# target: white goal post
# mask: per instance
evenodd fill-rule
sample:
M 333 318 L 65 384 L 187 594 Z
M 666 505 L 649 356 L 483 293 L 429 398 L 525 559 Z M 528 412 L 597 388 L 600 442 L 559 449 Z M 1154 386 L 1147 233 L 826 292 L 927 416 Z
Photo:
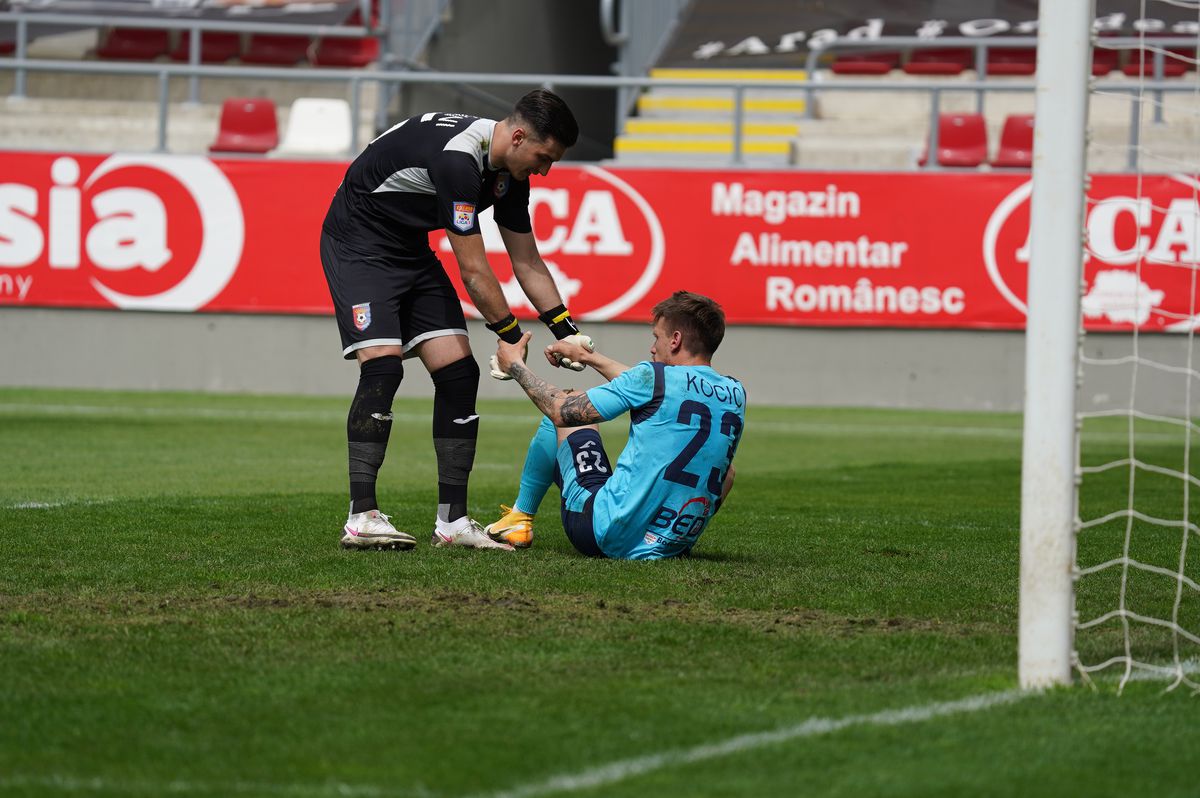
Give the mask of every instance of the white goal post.
M 1024 689 L 1070 683 L 1072 662 L 1076 433 L 1076 391 L 1080 321 L 1080 284 L 1084 254 L 1086 135 L 1094 0 L 1057 0 L 1039 3 L 1038 58 L 1032 183 L 1026 341 L 1025 391 L 1020 530 L 1019 682 Z

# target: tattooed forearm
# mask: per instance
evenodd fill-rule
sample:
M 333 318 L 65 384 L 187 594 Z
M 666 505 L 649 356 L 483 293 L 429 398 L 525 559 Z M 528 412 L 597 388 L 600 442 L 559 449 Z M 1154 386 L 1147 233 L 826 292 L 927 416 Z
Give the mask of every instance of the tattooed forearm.
M 508 373 L 525 391 L 537 407 L 556 424 L 562 426 L 578 426 L 601 422 L 602 418 L 588 399 L 586 394 L 560 389 L 548 383 L 537 376 L 523 364 L 513 364 Z
M 562 396 L 562 391 L 538 377 L 524 365 L 519 363 L 513 365 L 509 371 L 510 376 L 524 389 L 534 403 L 542 412 L 553 420 L 555 399 Z
M 566 426 L 578 426 L 600 422 L 602 418 L 584 392 L 566 397 L 560 411 L 562 420 Z

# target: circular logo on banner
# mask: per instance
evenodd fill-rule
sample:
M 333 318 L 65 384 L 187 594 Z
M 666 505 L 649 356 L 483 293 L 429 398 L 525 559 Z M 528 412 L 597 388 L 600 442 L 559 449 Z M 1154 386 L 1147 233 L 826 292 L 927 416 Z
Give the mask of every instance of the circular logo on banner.
M 205 157 L 150 155 L 114 155 L 102 162 L 81 187 L 92 192 L 91 207 L 96 215 L 85 241 L 88 258 L 97 271 L 105 274 L 91 277 L 93 288 L 117 308 L 138 310 L 195 311 L 210 302 L 227 286 L 239 265 L 244 243 L 244 219 L 236 191 L 221 170 Z M 65 157 L 54 164 L 56 181 L 60 172 L 79 167 Z M 195 219 L 187 219 L 187 207 L 194 207 Z
M 565 302 L 577 319 L 599 321 L 617 317 L 641 300 L 657 281 L 665 258 L 665 240 L 658 217 L 647 201 L 628 183 L 602 168 L 587 166 L 574 170 L 560 169 L 530 189 L 529 211 L 538 248 Z M 512 272 L 512 266 L 489 209 L 480 215 L 485 248 L 510 308 L 520 315 L 522 310 L 536 314 Z M 433 245 L 441 254 L 461 298 L 466 296 L 444 231 L 431 235 Z M 470 301 L 463 301 L 464 310 L 470 317 L 481 317 Z
M 1136 178 L 1129 176 L 1095 178 L 1087 200 L 1084 275 L 1085 290 L 1080 305 L 1086 323 L 1101 327 L 1130 327 L 1174 331 L 1185 330 L 1200 322 L 1200 301 L 1190 275 L 1200 256 L 1200 209 L 1197 204 L 1200 183 L 1185 174 Z M 996 206 L 985 227 L 982 252 L 987 273 L 995 288 L 1012 307 L 1025 314 L 1030 251 L 1030 200 L 1033 182 L 1027 181 L 1012 191 Z

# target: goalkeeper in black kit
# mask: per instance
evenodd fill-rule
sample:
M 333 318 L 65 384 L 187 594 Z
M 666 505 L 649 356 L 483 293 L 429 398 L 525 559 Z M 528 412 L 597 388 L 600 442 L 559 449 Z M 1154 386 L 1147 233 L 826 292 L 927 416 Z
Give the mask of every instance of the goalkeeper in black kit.
M 478 215 L 491 206 L 519 284 L 557 340 L 579 334 L 536 247 L 528 209 L 530 175 L 545 175 L 578 139 L 578 126 L 568 106 L 552 92 L 538 89 L 522 97 L 508 116 L 500 121 L 453 113 L 429 113 L 404 120 L 374 140 L 352 163 L 335 194 L 322 228 L 320 254 L 341 337 L 343 357 L 359 361 L 360 377 L 347 419 L 350 507 L 340 544 L 353 549 L 412 549 L 417 540 L 379 511 L 375 485 L 389 442 L 392 403 L 404 373 L 404 359 L 417 356 L 434 383 L 433 438 L 438 470 L 438 503 L 431 536 L 432 545 L 513 550 L 507 543 L 493 541 L 467 513 L 468 481 L 475 455 L 479 418 L 475 407 L 480 371 L 470 349 L 462 307 L 450 280 L 428 242 L 429 232 L 445 228 L 466 292 L 493 332 L 512 344 L 523 337 L 486 257 Z M 398 525 L 409 529 L 428 520 L 405 519 Z M 584 366 L 566 361 L 558 363 L 580 371 Z

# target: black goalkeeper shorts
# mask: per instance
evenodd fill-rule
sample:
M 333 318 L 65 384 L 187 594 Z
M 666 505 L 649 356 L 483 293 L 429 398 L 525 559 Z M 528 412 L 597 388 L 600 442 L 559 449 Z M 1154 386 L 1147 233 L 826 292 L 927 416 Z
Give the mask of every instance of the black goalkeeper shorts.
M 449 335 L 467 335 L 465 318 L 460 301 L 447 275 L 435 257 L 431 262 L 407 264 L 364 255 L 322 232 L 320 252 L 346 359 L 355 359 L 357 350 L 370 346 L 387 345 L 403 346 L 406 357 L 410 356 L 414 347 L 431 338 Z

